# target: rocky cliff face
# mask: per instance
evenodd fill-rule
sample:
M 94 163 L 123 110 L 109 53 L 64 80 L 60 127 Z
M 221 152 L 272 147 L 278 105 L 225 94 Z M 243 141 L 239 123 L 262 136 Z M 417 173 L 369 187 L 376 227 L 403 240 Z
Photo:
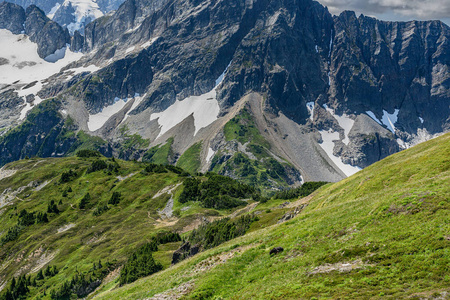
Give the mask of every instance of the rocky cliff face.
M 55 53 L 55 51 L 64 47 L 70 42 L 70 37 L 67 30 L 63 30 L 61 26 L 47 18 L 43 11 L 33 5 L 26 8 L 26 20 L 24 24 L 25 33 L 30 37 L 30 40 L 38 44 L 38 53 L 40 57 L 44 58 L 51 54 Z
M 0 29 L 6 29 L 16 34 L 24 33 L 28 35 L 31 41 L 35 42 L 38 46 L 38 53 L 41 58 L 44 58 L 54 53 L 58 50 L 66 46 L 66 44 L 70 44 L 71 38 L 67 30 L 65 30 L 58 24 L 49 19 L 41 9 L 34 5 L 29 6 L 25 11 L 22 7 L 10 3 L 4 2 L 0 4 Z
M 348 12 L 333 17 L 321 4 L 310 0 L 188 1 L 160 1 L 128 0 L 114 13 L 100 18 L 87 25 L 83 36 L 76 32 L 71 40 L 73 50 L 83 49 L 85 55 L 47 80 L 36 94 L 43 99 L 58 96 L 62 102 L 62 109 L 73 119 L 78 128 L 109 141 L 121 155 L 128 153 L 130 158 L 143 157 L 151 161 L 164 156 L 166 161 L 184 164 L 188 158 L 195 161 L 196 170 L 213 170 L 235 177 L 243 176 L 254 182 L 269 182 L 276 188 L 280 178 L 292 185 L 304 180 L 321 180 L 336 181 L 391 154 L 450 129 L 450 62 L 449 27 L 439 21 L 421 22 L 385 22 Z M 21 17 L 20 9 L 12 19 L 0 10 L 0 23 L 14 31 Z M 34 7 L 26 15 L 27 22 L 42 22 L 42 15 Z M 67 42 L 67 36 L 55 29 L 48 35 Z M 265 172 L 275 168 L 278 172 Z

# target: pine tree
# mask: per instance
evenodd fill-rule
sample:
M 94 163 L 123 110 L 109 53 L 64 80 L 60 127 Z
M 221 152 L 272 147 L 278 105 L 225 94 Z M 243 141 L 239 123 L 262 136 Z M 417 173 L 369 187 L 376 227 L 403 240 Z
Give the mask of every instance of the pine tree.
M 116 205 L 120 202 L 121 198 L 122 197 L 120 192 L 113 192 L 113 193 L 109 201 L 108 200 L 108 204 L 115 205 Z
M 47 265 L 47 267 L 44 272 L 44 275 L 47 277 L 51 277 L 52 273 L 51 274 L 51 269 L 49 265 Z
M 80 200 L 79 207 L 81 209 L 85 209 L 89 203 L 89 202 L 91 198 L 89 193 L 88 193 Z
M 36 276 L 36 280 L 43 280 L 44 278 L 44 276 L 42 270 L 43 269 L 39 270 L 38 274 Z
M 52 276 L 53 276 L 57 275 L 59 271 L 56 266 L 53 266 L 52 270 L 51 274 L 52 272 Z

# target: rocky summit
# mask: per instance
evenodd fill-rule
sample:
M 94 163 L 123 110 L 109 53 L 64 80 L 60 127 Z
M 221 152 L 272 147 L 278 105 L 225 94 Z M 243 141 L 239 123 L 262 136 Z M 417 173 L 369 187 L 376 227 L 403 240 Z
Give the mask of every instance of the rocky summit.
M 72 21 L 57 13 L 49 17 L 39 8 L 32 5 L 25 9 L 15 4 L 3 2 L 0 7 L 0 31 L 4 50 L 0 50 L 0 97 L 1 117 L 0 160 L 3 164 L 29 156 L 66 156 L 84 148 L 96 149 L 108 156 L 177 165 L 194 172 L 214 171 L 256 185 L 279 189 L 309 181 L 338 181 L 390 155 L 450 130 L 450 28 L 440 21 L 385 22 L 349 11 L 333 16 L 318 2 L 307 0 L 230 0 L 127 0 L 115 9 L 114 5 L 84 23 L 83 28 L 69 25 Z M 12 58 L 9 49 L 17 44 L 37 55 Z M 76 16 L 74 4 L 64 3 L 64 10 Z M 23 72 L 33 72 L 33 76 L 21 76 Z

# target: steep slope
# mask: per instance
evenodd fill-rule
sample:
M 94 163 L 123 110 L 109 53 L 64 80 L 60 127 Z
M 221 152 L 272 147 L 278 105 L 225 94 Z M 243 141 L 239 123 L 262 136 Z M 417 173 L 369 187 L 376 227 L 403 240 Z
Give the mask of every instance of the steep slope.
M 450 189 L 448 183 L 450 179 L 450 135 L 448 134 L 389 157 L 338 183 L 326 186 L 311 196 L 291 203 L 288 207 L 303 207 L 297 217 L 284 223 L 260 229 L 261 224 L 255 223 L 253 232 L 186 260 L 164 271 L 120 288 L 105 288 L 104 292 L 98 295 L 97 299 L 132 299 L 141 298 L 160 299 L 165 297 L 189 299 L 207 298 L 284 299 L 339 298 L 363 299 L 372 298 L 409 298 L 434 299 L 447 296 L 450 289 L 448 278 L 450 227 L 448 220 Z M 279 204 L 270 202 L 256 206 L 255 211 L 264 210 L 271 206 L 274 210 Z M 284 251 L 275 255 L 269 255 L 269 251 L 276 246 L 284 247 Z
M 120 269 L 134 251 L 160 234 L 176 232 L 181 234 L 197 227 L 202 223 L 223 217 L 247 205 L 241 198 L 246 198 L 249 203 L 255 203 L 250 198 L 257 192 L 252 188 L 236 182 L 229 178 L 211 174 L 204 176 L 192 177 L 199 182 L 217 181 L 222 190 L 219 195 L 207 196 L 198 200 L 182 198 L 187 178 L 193 180 L 185 171 L 176 167 L 140 163 L 104 158 L 98 152 L 81 151 L 78 157 L 44 159 L 32 158 L 5 165 L 0 172 L 0 299 L 9 299 L 7 293 L 15 277 L 26 276 L 30 279 L 21 296 L 49 299 L 57 291 L 64 290 L 64 285 L 71 283 L 66 292 L 84 297 L 96 289 L 103 282 L 108 284 L 107 274 L 113 277 L 120 273 Z M 158 243 L 158 250 L 153 253 L 155 260 L 165 268 L 170 265 L 172 254 L 181 244 L 179 235 L 172 235 Z M 44 277 L 40 278 L 40 272 L 44 272 Z M 209 191 L 215 188 L 203 187 Z M 51 272 L 45 272 L 50 265 Z M 53 273 L 53 265 L 58 271 Z
M 4 87 L 0 92 L 9 113 L 4 126 L 17 126 L 17 110 L 11 109 L 21 99 L 50 99 L 56 97 L 61 103 L 61 110 L 75 122 L 76 128 L 107 141 L 116 155 L 128 159 L 143 159 L 172 139 L 166 162 L 176 164 L 186 151 L 195 152 L 195 169 L 203 171 L 214 169 L 237 178 L 243 166 L 233 167 L 232 159 L 239 153 L 255 164 L 255 172 L 247 167 L 245 173 L 256 177 L 246 179 L 254 182 L 265 178 L 265 158 L 285 164 L 284 172 L 291 175 L 271 187 L 276 188 L 311 180 L 338 181 L 387 156 L 449 130 L 449 54 L 449 27 L 441 22 L 385 22 L 347 12 L 333 18 L 326 8 L 311 0 L 294 0 L 210 1 L 130 0 L 123 3 L 117 11 L 97 19 L 86 26 L 84 38 L 78 33 L 71 38 L 72 50 L 83 49 L 83 55 L 31 91 L 19 84 Z M 227 132 L 233 119 L 243 113 L 243 107 L 249 115 L 234 137 Z M 258 136 L 257 148 L 238 139 L 240 130 Z M 257 131 L 245 127 L 251 123 Z M 10 147 L 0 141 L 0 148 Z M 128 150 L 122 146 L 127 139 Z

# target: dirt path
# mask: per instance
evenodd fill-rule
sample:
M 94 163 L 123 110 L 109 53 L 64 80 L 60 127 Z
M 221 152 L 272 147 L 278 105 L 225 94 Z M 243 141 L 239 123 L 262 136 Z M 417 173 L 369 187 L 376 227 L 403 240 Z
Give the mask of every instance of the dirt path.
M 132 173 L 128 175 L 121 177 L 123 176 L 117 176 L 116 178 L 120 181 L 126 180 L 127 179 L 137 174 L 137 172 L 133 173 Z
M 254 209 L 259 203 L 260 202 L 257 202 L 250 204 L 245 207 L 238 210 L 229 215 L 230 218 L 234 218 L 242 214 L 247 213 Z
M 18 170 L 10 169 L 5 169 L 5 166 L 0 169 L 0 180 L 13 176 L 17 171 Z

